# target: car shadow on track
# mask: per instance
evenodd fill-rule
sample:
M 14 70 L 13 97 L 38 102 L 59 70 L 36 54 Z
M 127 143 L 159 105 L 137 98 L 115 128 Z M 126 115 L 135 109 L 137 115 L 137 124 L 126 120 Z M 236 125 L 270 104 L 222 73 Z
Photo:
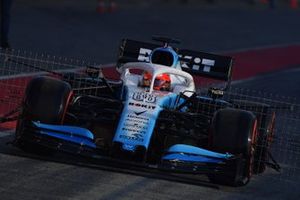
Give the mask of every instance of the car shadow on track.
M 12 136 L 8 136 L 0 138 L 0 153 L 8 155 L 21 157 L 31 159 L 44 161 L 48 161 L 57 163 L 70 165 L 98 170 L 102 170 L 107 171 L 119 173 L 128 174 L 145 177 L 147 178 L 158 179 L 188 184 L 216 189 L 221 189 L 218 185 L 212 183 L 208 180 L 206 176 L 202 175 L 197 176 L 190 174 L 177 174 L 163 171 L 159 170 L 150 169 L 133 166 L 125 165 L 121 163 L 111 162 L 89 158 L 58 152 L 53 155 L 49 156 L 44 156 L 25 152 L 13 146 L 10 142 L 13 140 Z

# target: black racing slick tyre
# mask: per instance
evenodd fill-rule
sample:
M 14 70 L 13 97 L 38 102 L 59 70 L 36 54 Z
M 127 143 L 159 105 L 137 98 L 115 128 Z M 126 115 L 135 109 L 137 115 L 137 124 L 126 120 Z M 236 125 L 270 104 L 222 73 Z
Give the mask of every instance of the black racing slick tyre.
M 233 104 L 234 104 L 236 108 L 247 110 L 254 113 L 256 115 L 257 121 L 258 132 L 257 135 L 257 140 L 255 152 L 254 156 L 254 160 L 253 173 L 258 174 L 258 173 L 262 173 L 265 171 L 266 167 L 266 163 L 267 163 L 269 159 L 268 152 L 271 146 L 274 135 L 275 113 L 271 106 L 268 104 L 257 102 L 250 101 L 246 100 L 233 100 Z
M 62 124 L 65 116 L 66 110 L 72 96 L 71 86 L 67 83 L 63 81 L 54 78 L 46 77 L 36 77 L 29 82 L 26 89 L 22 104 L 22 110 L 19 118 L 17 123 L 16 132 L 16 142 L 17 146 L 26 151 L 38 153 L 48 153 L 51 151 L 45 147 L 38 144 L 28 139 L 28 135 L 30 135 L 30 129 L 26 128 L 33 121 L 38 121 L 42 123 L 55 124 Z
M 224 153 L 230 153 L 239 157 L 235 160 L 237 161 L 227 165 L 219 173 L 208 176 L 212 182 L 219 184 L 229 185 L 234 186 L 239 186 L 246 185 L 249 181 L 252 174 L 253 169 L 254 155 L 254 150 L 256 138 L 257 130 L 257 121 L 255 115 L 251 112 L 243 110 L 227 108 L 219 110 L 215 113 L 212 122 L 211 137 L 211 146 L 212 150 L 217 152 Z

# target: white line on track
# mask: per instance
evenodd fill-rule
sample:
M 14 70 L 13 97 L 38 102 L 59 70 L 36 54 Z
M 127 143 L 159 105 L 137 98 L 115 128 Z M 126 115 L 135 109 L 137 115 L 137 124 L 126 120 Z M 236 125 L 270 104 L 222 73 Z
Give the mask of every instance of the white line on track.
M 5 132 L 0 131 L 0 138 L 6 137 L 12 135 L 13 133 L 13 131 L 9 130 L 11 131 L 3 131 Z
M 31 73 L 25 73 L 21 74 L 9 75 L 0 76 L 0 80 L 4 80 L 16 78 L 28 77 L 41 75 L 48 74 L 47 72 L 35 72 Z M 86 68 L 84 67 L 80 67 L 79 68 L 67 69 L 55 70 L 53 71 L 59 73 L 68 72 L 73 72 L 78 70 L 82 70 Z M 103 68 L 107 68 L 115 65 L 115 63 L 108 63 L 110 64 L 101 65 L 93 66 L 96 67 Z
M 48 74 L 47 72 L 35 72 L 31 73 L 25 73 L 14 75 L 10 75 L 0 76 L 0 80 L 4 80 L 18 78 L 29 77 L 33 76 L 37 76 L 41 75 Z M 59 72 L 57 73 L 64 72 L 71 72 L 76 70 L 80 70 L 83 68 L 79 68 L 75 69 L 70 69 L 58 70 L 54 70 L 54 72 Z
M 298 72 L 300 71 L 300 67 L 297 68 L 285 69 L 277 71 L 271 72 L 270 72 L 267 74 L 259 74 L 252 77 L 240 80 L 236 80 L 231 83 L 232 85 L 241 84 L 247 82 L 254 81 L 262 78 L 263 77 L 267 77 L 265 78 L 272 76 L 277 73 L 283 73 Z

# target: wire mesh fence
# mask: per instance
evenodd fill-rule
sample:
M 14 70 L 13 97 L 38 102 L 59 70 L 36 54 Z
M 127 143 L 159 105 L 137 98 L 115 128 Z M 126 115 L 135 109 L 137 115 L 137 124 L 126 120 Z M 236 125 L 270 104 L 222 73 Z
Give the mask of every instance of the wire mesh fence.
M 36 76 L 47 75 L 54 77 L 61 78 L 65 74 L 77 71 L 79 75 L 81 70 L 85 67 L 92 64 L 87 62 L 78 60 L 60 57 L 52 56 L 45 54 L 41 54 L 23 51 L 5 50 L 0 50 L 0 86 L 1 90 L 0 97 L 0 113 L 2 114 L 7 113 L 12 110 L 19 106 L 23 97 L 26 86 L 31 79 Z
M 201 113 L 206 116 L 210 121 L 216 110 L 229 106 L 235 108 L 251 111 L 257 118 L 257 133 L 252 148 L 254 158 L 253 163 L 253 172 L 260 174 L 262 171 L 265 176 L 282 180 L 295 182 L 299 181 L 300 173 L 300 106 L 296 99 L 276 95 L 272 95 L 242 88 L 235 87 L 224 92 L 218 99 L 211 95 L 212 99 L 205 98 L 195 101 L 193 107 L 195 112 Z M 87 62 L 40 54 L 35 54 L 30 52 L 14 51 L 0 51 L 0 116 L 2 117 L 20 106 L 26 86 L 33 77 L 41 75 L 48 75 L 66 80 L 72 84 L 74 90 L 85 87 L 89 91 L 88 95 L 96 95 L 97 82 L 82 82 L 88 79 L 81 79 L 85 77 L 88 72 L 90 78 L 94 73 L 99 76 L 99 70 L 96 68 L 90 68 L 86 71 L 86 66 L 95 66 L 95 64 Z M 15 122 L 0 124 L 2 129 L 10 129 L 15 127 Z M 266 170 L 267 165 L 279 171 L 275 173 L 268 169 Z M 204 94 L 208 94 L 207 84 L 205 89 L 200 91 Z M 74 80 L 74 72 L 78 78 Z
M 264 173 L 273 178 L 289 181 L 299 181 L 300 177 L 300 118 L 300 106 L 296 99 L 283 96 L 275 95 L 238 88 L 233 88 L 225 96 L 224 101 L 232 102 L 235 107 L 251 111 L 256 115 L 258 122 L 258 134 L 256 138 L 256 143 L 255 147 L 256 151 L 255 158 L 256 165 L 254 171 L 259 172 L 264 171 L 262 163 L 273 166 L 278 162 L 281 168 L 279 173 Z

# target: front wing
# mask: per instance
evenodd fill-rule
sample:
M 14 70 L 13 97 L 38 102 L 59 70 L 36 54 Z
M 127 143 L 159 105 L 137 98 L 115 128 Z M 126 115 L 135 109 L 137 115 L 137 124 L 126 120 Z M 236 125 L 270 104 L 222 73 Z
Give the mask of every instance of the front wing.
M 170 147 L 161 158 L 161 162 L 157 164 L 150 164 L 146 162 L 139 163 L 130 161 L 126 161 L 114 158 L 102 149 L 97 147 L 93 140 L 92 134 L 86 129 L 73 126 L 64 126 L 43 124 L 38 122 L 32 122 L 32 125 L 27 125 L 24 131 L 25 134 L 22 140 L 26 140 L 26 143 L 37 144 L 55 151 L 61 151 L 67 153 L 88 157 L 99 160 L 108 160 L 116 162 L 119 161 L 124 164 L 128 164 L 140 167 L 155 168 L 153 169 L 181 173 L 204 174 L 215 174 L 233 171 L 237 164 L 241 162 L 241 157 L 230 154 L 223 154 L 188 145 L 182 145 L 180 144 Z

